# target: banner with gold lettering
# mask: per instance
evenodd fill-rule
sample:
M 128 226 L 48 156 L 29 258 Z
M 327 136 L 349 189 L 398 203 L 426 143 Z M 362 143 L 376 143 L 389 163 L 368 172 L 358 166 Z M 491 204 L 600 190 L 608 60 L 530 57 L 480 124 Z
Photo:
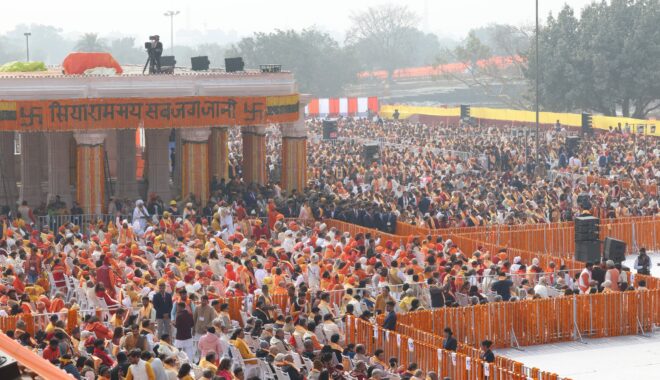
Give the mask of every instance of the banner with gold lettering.
M 0 131 L 39 132 L 103 130 L 114 129 L 125 129 L 142 127 L 146 129 L 177 128 L 223 125 L 254 125 L 297 121 L 299 117 L 299 95 L 258 97 L 205 97 L 149 98 L 98 98 L 31 101 L 0 101 Z

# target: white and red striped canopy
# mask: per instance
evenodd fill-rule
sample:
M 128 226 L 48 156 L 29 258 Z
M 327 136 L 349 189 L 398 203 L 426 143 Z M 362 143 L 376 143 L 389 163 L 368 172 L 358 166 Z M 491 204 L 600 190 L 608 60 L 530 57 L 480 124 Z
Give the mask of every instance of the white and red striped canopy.
M 378 97 L 349 97 L 347 98 L 322 98 L 312 99 L 305 108 L 305 114 L 312 117 L 343 116 L 366 116 L 369 112 L 378 113 Z

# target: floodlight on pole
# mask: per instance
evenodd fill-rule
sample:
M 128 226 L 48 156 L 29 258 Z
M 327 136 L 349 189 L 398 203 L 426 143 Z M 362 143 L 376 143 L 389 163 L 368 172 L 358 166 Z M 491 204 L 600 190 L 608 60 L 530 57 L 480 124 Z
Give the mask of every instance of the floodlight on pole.
M 29 32 L 25 32 L 24 35 L 26 39 L 26 50 L 27 62 L 30 62 L 29 49 L 29 38 L 31 35 L 31 33 Z
M 170 17 L 171 27 L 171 36 L 170 34 L 171 40 L 171 55 L 174 56 L 174 51 L 173 26 L 173 20 L 176 15 L 180 14 L 180 11 L 175 11 L 171 10 L 164 13 L 165 16 Z

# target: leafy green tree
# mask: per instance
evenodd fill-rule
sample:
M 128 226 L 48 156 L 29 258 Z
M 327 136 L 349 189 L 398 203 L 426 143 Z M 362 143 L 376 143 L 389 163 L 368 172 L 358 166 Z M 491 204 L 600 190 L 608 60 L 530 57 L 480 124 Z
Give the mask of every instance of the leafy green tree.
M 613 0 L 609 2 L 593 3 L 584 9 L 579 21 L 570 7 L 566 6 L 555 18 L 550 15 L 540 33 L 540 84 L 541 104 L 547 109 L 558 111 L 588 110 L 610 115 L 620 115 L 644 118 L 650 112 L 660 107 L 660 0 Z M 537 66 L 531 49 L 527 75 L 532 87 Z
M 293 30 L 277 30 L 271 33 L 256 33 L 253 37 L 244 38 L 225 52 L 227 57 L 243 57 L 247 68 L 257 68 L 262 64 L 282 64 L 283 69 L 293 71 L 301 91 L 313 94 L 317 96 L 333 96 L 340 95 L 344 85 L 354 80 L 357 69 L 357 65 L 349 50 L 341 48 L 338 43 L 327 34 L 316 29 L 303 29 L 300 33 Z
M 85 33 L 77 42 L 75 48 L 77 51 L 84 52 L 100 52 L 109 51 L 105 41 L 99 37 L 97 33 Z
M 583 56 L 578 54 L 579 22 L 572 8 L 565 6 L 559 13 L 556 18 L 551 15 L 547 18 L 547 25 L 541 29 L 539 50 L 540 66 L 539 89 L 540 95 L 540 106 L 545 109 L 555 111 L 575 111 L 578 107 L 577 101 L 584 96 L 584 78 L 580 79 L 585 63 Z M 530 92 L 534 91 L 537 66 L 535 59 L 535 40 L 532 36 L 532 44 L 528 53 L 529 66 L 525 73 L 529 81 Z

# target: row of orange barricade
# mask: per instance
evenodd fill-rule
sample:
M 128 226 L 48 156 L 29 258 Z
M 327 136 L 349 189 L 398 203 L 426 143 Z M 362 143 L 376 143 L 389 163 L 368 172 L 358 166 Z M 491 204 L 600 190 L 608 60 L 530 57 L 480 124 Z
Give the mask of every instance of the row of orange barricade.
M 572 340 L 579 336 L 595 338 L 638 334 L 651 331 L 654 325 L 660 323 L 660 289 L 592 294 L 531 300 L 519 302 L 501 302 L 465 307 L 424 310 L 399 315 L 397 330 L 427 342 L 434 338 L 423 333 L 440 336 L 445 327 L 451 328 L 458 340 L 466 345 L 477 346 L 484 339 L 490 339 L 496 347 L 510 347 L 514 345 L 526 346 Z
M 499 246 L 519 249 L 539 253 L 543 253 L 558 257 L 569 258 L 573 257 L 575 249 L 575 235 L 573 226 L 539 227 L 540 228 L 523 230 L 495 229 L 460 234 L 460 236 L 476 240 L 493 242 Z M 600 227 L 600 240 L 604 240 L 609 237 L 625 242 L 628 255 L 637 253 L 638 249 L 643 247 L 650 251 L 660 250 L 660 218 L 651 219 L 645 218 L 640 219 L 624 222 L 613 222 L 609 219 L 601 220 Z
M 411 363 L 415 363 L 424 372 L 435 371 L 440 378 L 449 377 L 454 380 L 468 380 L 497 379 L 526 380 L 530 378 L 537 380 L 555 380 L 560 379 L 557 374 L 541 371 L 536 368 L 525 368 L 522 363 L 498 356 L 494 363 L 488 363 L 480 359 L 480 354 L 479 350 L 462 345 L 456 353 L 442 349 L 442 340 L 425 341 L 406 335 L 401 332 L 389 331 L 367 321 L 347 315 L 346 324 L 346 343 L 363 344 L 368 352 L 373 352 L 377 349 L 383 349 L 386 358 L 395 357 L 399 359 L 399 365 L 406 367 Z
M 511 248 L 538 253 L 542 253 L 563 258 L 573 258 L 575 247 L 574 222 L 567 222 L 526 225 L 496 225 L 440 229 L 431 229 L 397 221 L 396 234 L 389 234 L 373 229 L 331 219 L 324 222 L 330 227 L 334 227 L 343 232 L 348 232 L 353 236 L 359 233 L 364 234 L 369 233 L 373 236 L 380 236 L 383 241 L 389 240 L 400 244 L 405 242 L 411 237 L 418 237 L 422 239 L 429 237 L 433 239 L 440 237 L 445 239 L 458 236 L 465 237 L 481 242 L 489 242 L 504 248 Z M 626 242 L 627 254 L 636 253 L 639 248 L 643 247 L 651 251 L 660 250 L 660 218 L 655 216 L 645 216 L 641 217 L 628 217 L 612 219 L 601 219 L 600 228 L 600 241 L 609 237 Z M 466 250 L 459 245 L 462 250 Z
M 433 229 L 397 222 L 397 234 L 400 239 L 410 236 L 441 236 L 445 238 L 451 235 L 455 236 L 460 235 L 484 242 L 493 242 L 498 245 L 536 252 L 546 253 L 562 257 L 572 257 L 574 250 L 574 222 L 568 222 L 511 226 L 507 225 L 495 225 L 457 228 Z M 655 216 L 644 216 L 640 217 L 627 217 L 612 219 L 601 218 L 600 227 L 600 239 L 604 240 L 608 236 L 627 243 L 627 253 L 635 253 L 637 248 L 644 247 L 650 250 L 660 250 L 660 218 Z

